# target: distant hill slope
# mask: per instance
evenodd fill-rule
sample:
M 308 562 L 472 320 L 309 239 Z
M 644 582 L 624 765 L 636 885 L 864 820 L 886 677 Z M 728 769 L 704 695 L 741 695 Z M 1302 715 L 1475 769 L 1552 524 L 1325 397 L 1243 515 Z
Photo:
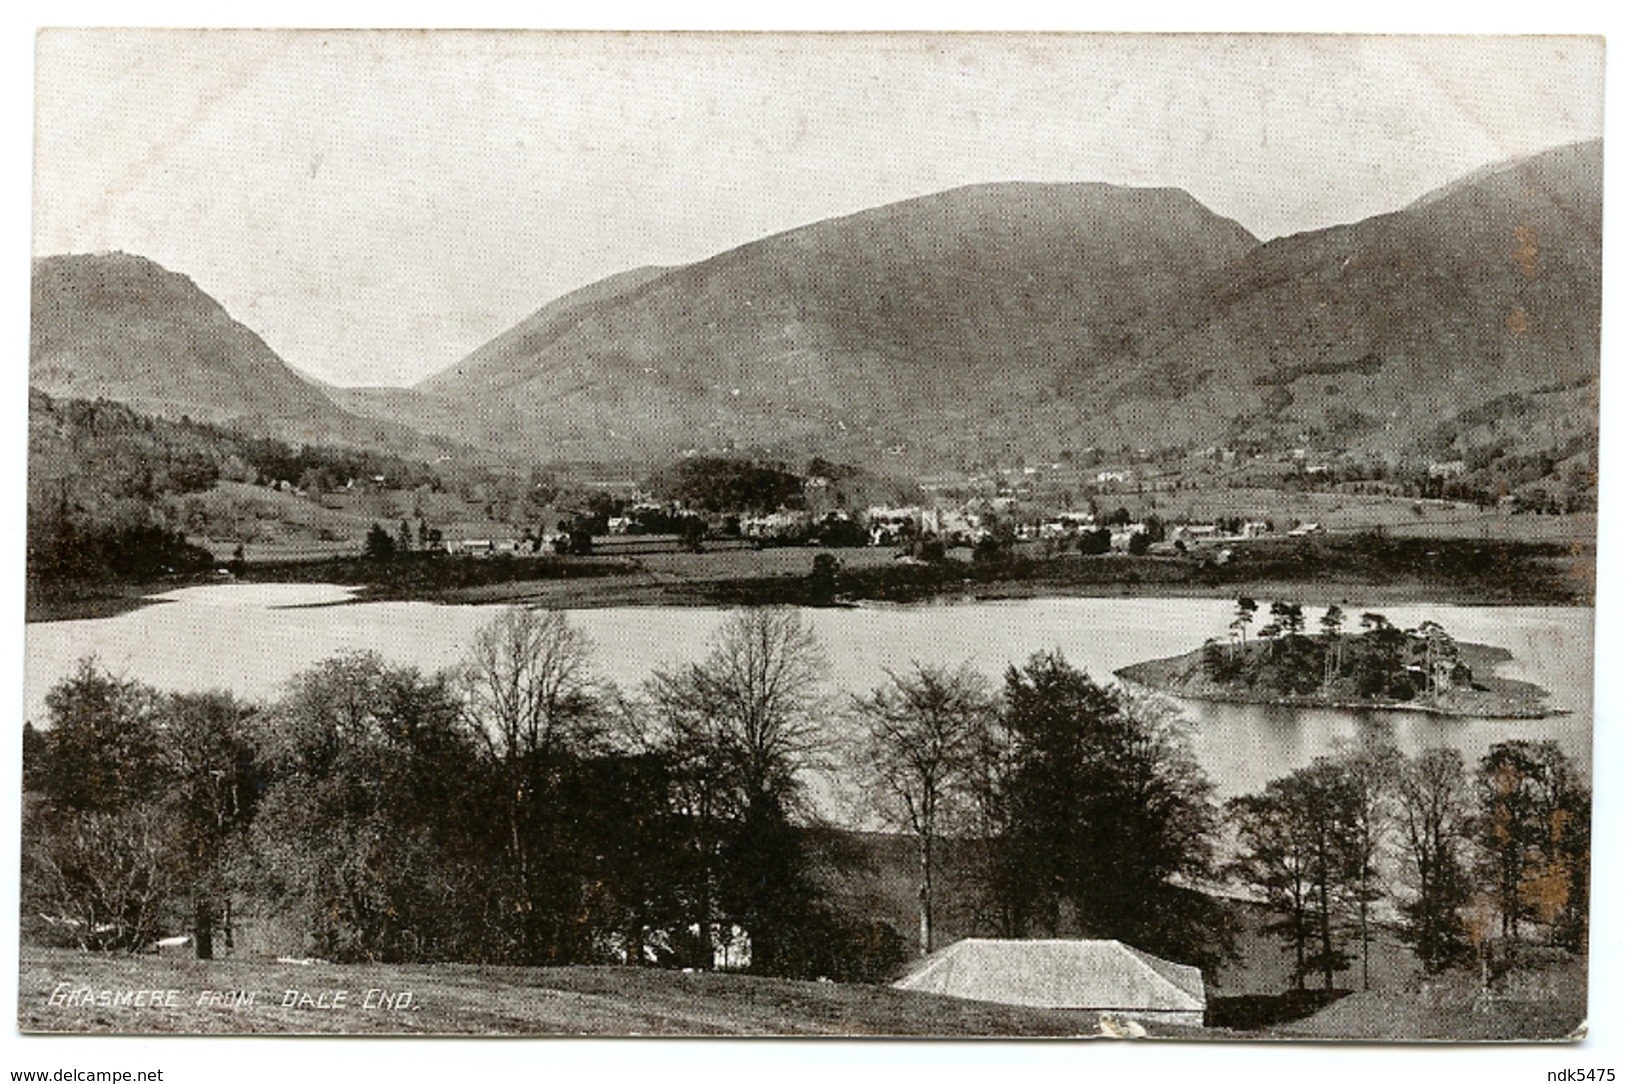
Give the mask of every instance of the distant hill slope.
M 543 306 L 530 316 L 486 344 L 451 368 L 424 380 L 418 386 L 423 392 L 455 395 L 467 386 L 483 381 L 493 384 L 505 383 L 502 371 L 512 358 L 536 352 L 602 307 L 675 269 L 668 267 L 645 267 L 622 272 L 573 291 Z
M 991 184 L 953 190 L 791 230 L 682 268 L 632 271 L 562 298 L 420 386 L 415 417 L 434 416 L 433 428 L 543 459 L 655 460 L 691 447 L 827 453 L 854 462 L 916 467 L 1055 456 L 1069 449 L 1223 444 L 1330 449 L 1381 458 L 1499 454 L 1577 464 L 1595 444 L 1601 257 L 1601 143 L 1592 141 L 1481 169 L 1391 214 L 1260 244 L 1182 192 L 1093 185 Z
M 888 473 L 1054 458 L 1069 450 L 1247 446 L 1387 462 L 1461 459 L 1481 492 L 1562 478 L 1561 488 L 1594 488 L 1601 303 L 1601 142 L 1586 142 L 1478 170 L 1390 214 L 1262 243 L 1181 191 L 1091 184 L 988 183 L 925 196 L 782 232 L 687 266 L 641 268 L 610 277 L 551 302 L 449 368 L 410 389 L 326 389 L 296 373 L 188 280 L 132 255 L 54 257 L 35 262 L 32 382 L 54 395 L 119 399 L 146 411 L 252 426 L 284 439 L 426 454 L 454 441 L 524 460 L 656 464 L 690 449 L 821 455 Z
M 1522 419 L 1523 439 L 1541 439 L 1544 428 L 1596 427 L 1595 411 L 1574 411 L 1575 397 L 1551 394 L 1594 383 L 1598 376 L 1601 291 L 1601 143 L 1571 145 L 1474 174 L 1389 215 L 1269 242 L 1213 276 L 1160 327 L 1142 328 L 1139 363 L 1104 394 L 1122 435 L 1177 431 L 1202 440 L 1250 439 L 1400 452 L 1428 441 L 1442 423 L 1470 428 L 1481 405 L 1514 392 L 1551 397 L 1553 410 Z M 1442 459 L 1449 448 L 1432 441 Z
M 86 399 L 107 398 L 158 416 L 233 425 L 298 443 L 336 444 L 382 449 L 408 455 L 432 455 L 444 446 L 394 422 L 364 419 L 338 408 L 316 384 L 288 367 L 258 335 L 237 321 L 189 279 L 138 255 L 116 254 L 47 256 L 33 261 L 29 384 L 57 397 Z
M 514 414 L 480 433 L 483 442 L 520 447 L 543 458 L 660 458 L 688 447 L 760 446 L 872 457 L 893 446 L 916 449 L 974 434 L 1001 443 L 1025 438 L 1021 404 L 1050 396 L 1057 366 L 1111 369 L 1130 354 L 1123 328 L 1182 294 L 1197 273 L 1226 265 L 1257 244 L 1246 231 L 1177 190 L 1011 183 L 957 189 L 795 229 L 650 278 L 614 281 L 594 296 L 570 295 L 418 387 L 472 409 L 497 401 Z
M 496 449 L 512 443 L 512 434 L 525 431 L 526 417 L 494 398 L 471 404 L 465 397 L 437 393 L 441 385 L 455 387 L 466 373 L 479 374 L 489 365 L 502 366 L 504 357 L 525 351 L 530 343 L 547 340 L 587 311 L 672 270 L 666 267 L 645 267 L 616 274 L 555 299 L 451 369 L 412 388 L 322 386 L 327 395 L 343 409 L 359 416 L 404 424 L 422 433 Z

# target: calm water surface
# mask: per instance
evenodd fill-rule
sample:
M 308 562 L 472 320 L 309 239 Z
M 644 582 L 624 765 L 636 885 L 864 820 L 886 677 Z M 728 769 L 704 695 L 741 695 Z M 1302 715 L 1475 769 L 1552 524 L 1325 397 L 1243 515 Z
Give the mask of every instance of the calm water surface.
M 392 661 L 432 671 L 456 663 L 477 628 L 495 616 L 493 608 L 394 601 L 343 605 L 351 589 L 324 585 L 217 585 L 171 591 L 159 604 L 114 617 L 26 626 L 26 719 L 44 720 L 44 693 L 85 655 L 94 654 L 112 671 L 169 690 L 227 689 L 251 699 L 272 697 L 292 675 L 342 650 L 375 649 Z M 1446 719 L 1405 712 L 1365 712 L 1177 702 L 1190 724 L 1194 751 L 1223 797 L 1260 790 L 1264 783 L 1373 728 L 1385 728 L 1406 753 L 1433 745 L 1454 745 L 1472 762 L 1497 740 L 1554 738 L 1582 770 L 1590 772 L 1592 715 L 1591 608 L 1386 606 L 1381 611 L 1402 627 L 1433 617 L 1459 639 L 1504 646 L 1516 657 L 1501 673 L 1544 686 L 1567 715 L 1541 720 Z M 1054 598 L 804 611 L 829 656 L 832 690 L 863 692 L 913 663 L 967 664 L 997 680 L 1008 663 L 1053 647 L 1098 679 L 1135 661 L 1184 652 L 1225 633 L 1234 605 L 1223 600 Z M 638 685 L 655 666 L 700 659 L 727 611 L 703 608 L 609 608 L 578 611 L 571 616 L 594 640 L 599 673 L 629 689 Z

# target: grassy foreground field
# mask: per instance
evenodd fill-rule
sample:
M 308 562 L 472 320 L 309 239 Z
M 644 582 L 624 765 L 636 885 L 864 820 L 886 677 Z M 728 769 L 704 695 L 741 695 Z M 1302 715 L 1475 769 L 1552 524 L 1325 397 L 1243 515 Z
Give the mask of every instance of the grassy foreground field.
M 1490 991 L 1482 988 L 1472 973 L 1455 972 L 1421 984 L 1417 990 L 1400 993 L 1378 991 L 1354 992 L 1306 1019 L 1274 1029 L 1269 1037 L 1288 1039 L 1339 1039 L 1369 1041 L 1446 1041 L 1469 1042 L 1556 1041 L 1583 1039 L 1588 1026 L 1586 961 L 1578 959 L 1525 970 Z
M 306 965 L 242 960 L 199 961 L 155 956 L 120 956 L 24 947 L 21 962 L 18 1027 L 25 1032 L 336 1034 L 935 1036 L 1093 1036 L 1099 1026 L 1094 1014 L 1006 1007 L 872 986 L 782 980 L 740 975 L 607 967 L 511 968 L 458 965 Z M 102 990 L 112 1001 L 125 991 L 155 991 L 137 1004 L 97 1006 Z M 92 1005 L 70 1004 L 75 991 Z M 1193 1033 L 1167 1027 L 1168 1035 Z
M 875 986 L 769 979 L 743 975 L 606 967 L 512 968 L 459 965 L 306 965 L 244 960 L 199 961 L 166 957 L 105 955 L 25 947 L 22 953 L 18 1027 L 26 1033 L 607 1036 L 1093 1037 L 1100 1033 L 1094 1013 L 1006 1007 Z M 1582 1037 L 1586 1026 L 1586 973 L 1583 959 L 1534 970 L 1494 993 L 1480 989 L 1474 974 L 1454 974 L 1422 985 L 1390 980 L 1389 961 L 1381 965 L 1384 989 L 1349 995 L 1304 1020 L 1258 1031 L 1202 1030 L 1148 1024 L 1150 1037 L 1176 1039 L 1551 1041 Z M 107 999 L 127 1003 L 97 1006 L 105 990 Z

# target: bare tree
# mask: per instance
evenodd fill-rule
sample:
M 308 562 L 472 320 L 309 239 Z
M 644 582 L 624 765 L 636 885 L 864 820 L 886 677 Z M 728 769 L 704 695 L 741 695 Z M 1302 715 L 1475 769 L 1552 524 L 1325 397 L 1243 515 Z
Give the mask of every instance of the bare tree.
M 921 955 L 934 951 L 935 888 L 938 842 L 968 791 L 976 753 L 985 746 L 995 707 L 986 680 L 964 666 L 956 670 L 916 664 L 912 672 L 901 675 L 887 671 L 888 682 L 854 703 L 864 740 L 856 746 L 859 771 L 870 779 L 876 809 L 890 825 L 912 832 L 917 844 L 920 870 L 919 899 L 919 943 Z
M 827 745 L 820 731 L 817 709 L 822 706 L 821 684 L 828 667 L 821 648 L 797 611 L 787 608 L 759 608 L 738 611 L 718 632 L 706 660 L 672 671 L 656 671 L 650 686 L 669 723 L 712 748 L 745 806 L 767 797 L 790 804 L 799 792 L 802 771 L 810 766 Z
M 549 790 L 568 758 L 591 749 L 601 736 L 604 719 L 599 707 L 602 692 L 590 668 L 591 641 L 560 612 L 511 607 L 479 630 L 458 679 L 465 724 L 480 740 L 497 775 L 498 803 L 503 819 L 518 909 L 530 915 L 540 878 L 538 849 L 550 841 L 535 838 L 551 804 Z M 534 931 L 525 932 L 528 953 Z
M 1246 882 L 1265 891 L 1268 908 L 1280 917 L 1267 928 L 1292 944 L 1295 960 L 1295 980 L 1300 990 L 1309 971 L 1320 971 L 1326 991 L 1332 990 L 1334 973 L 1348 968 L 1350 961 L 1343 949 L 1352 902 L 1357 903 L 1363 878 L 1360 864 L 1359 795 L 1342 763 L 1322 756 L 1309 765 L 1268 783 L 1262 793 L 1234 798 L 1228 805 L 1242 849 L 1231 869 Z
M 460 679 L 467 719 L 497 761 L 509 762 L 591 742 L 599 721 L 594 709 L 600 690 L 590 668 L 591 642 L 562 612 L 510 607 L 478 631 Z
M 1389 740 L 1367 733 L 1357 746 L 1345 752 L 1337 761 L 1346 778 L 1349 822 L 1347 826 L 1351 885 L 1357 911 L 1357 929 L 1361 947 L 1362 989 L 1370 990 L 1371 904 L 1383 896 L 1377 863 L 1392 817 L 1391 801 L 1395 778 L 1400 772 L 1403 758 Z
M 647 688 L 660 729 L 659 742 L 677 772 L 679 797 L 691 828 L 690 904 L 702 940 L 696 962 L 706 966 L 715 928 L 722 917 L 739 919 L 751 932 L 754 964 L 771 971 L 796 909 L 807 905 L 803 856 L 790 817 L 799 804 L 804 773 L 821 760 L 827 742 L 821 732 L 822 683 L 828 665 L 815 637 L 795 609 L 761 608 L 738 611 L 716 634 L 704 661 L 654 673 Z

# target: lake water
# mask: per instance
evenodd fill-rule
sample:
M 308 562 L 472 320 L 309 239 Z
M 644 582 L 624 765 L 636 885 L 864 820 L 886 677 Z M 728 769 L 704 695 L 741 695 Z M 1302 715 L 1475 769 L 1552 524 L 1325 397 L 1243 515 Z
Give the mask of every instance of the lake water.
M 351 589 L 324 585 L 229 585 L 188 588 L 161 595 L 159 604 L 110 618 L 33 624 L 26 626 L 25 718 L 44 720 L 44 693 L 89 653 L 113 672 L 170 690 L 226 689 L 249 698 L 273 697 L 292 675 L 340 651 L 374 648 L 390 660 L 431 671 L 457 663 L 477 628 L 495 616 L 491 607 L 405 602 L 346 604 Z M 1593 612 L 1590 608 L 1383 606 L 1393 623 L 1408 628 L 1431 616 L 1458 639 L 1503 646 L 1515 656 L 1500 672 L 1547 688 L 1553 705 L 1570 713 L 1541 720 L 1450 719 L 1403 712 L 1369 712 L 1176 702 L 1190 724 L 1193 749 L 1223 798 L 1248 792 L 1373 728 L 1385 728 L 1407 754 L 1432 745 L 1452 745 L 1472 763 L 1496 740 L 1553 738 L 1588 777 L 1591 765 Z M 1234 605 L 1224 600 L 1184 599 L 1051 598 L 805 610 L 829 657 L 832 692 L 864 692 L 911 663 L 967 664 L 997 680 L 1008 663 L 1053 647 L 1098 679 L 1134 661 L 1185 652 L 1226 631 Z M 718 608 L 625 608 L 578 610 L 571 618 L 593 638 L 598 672 L 624 687 L 634 688 L 657 666 L 700 659 L 727 612 Z M 1311 630 L 1320 611 L 1307 611 Z

